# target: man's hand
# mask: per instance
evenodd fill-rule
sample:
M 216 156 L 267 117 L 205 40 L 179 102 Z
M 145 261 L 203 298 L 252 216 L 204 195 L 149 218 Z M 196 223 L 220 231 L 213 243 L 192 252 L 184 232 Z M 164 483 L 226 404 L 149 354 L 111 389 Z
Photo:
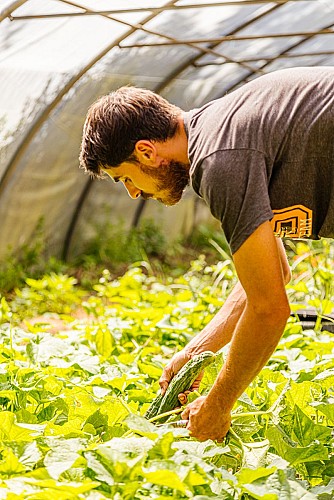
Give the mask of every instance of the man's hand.
M 203 396 L 197 399 L 188 405 L 181 415 L 181 418 L 185 420 L 189 420 L 187 427 L 191 434 L 191 436 L 196 438 L 200 441 L 204 441 L 208 439 L 222 441 L 226 435 L 231 424 L 231 418 L 230 413 L 224 413 L 218 409 L 216 405 L 208 404 L 207 397 Z
M 166 366 L 163 371 L 162 375 L 159 381 L 159 384 L 161 388 L 161 392 L 163 395 L 166 391 L 171 380 L 180 370 L 191 358 L 191 355 L 184 349 L 174 355 L 170 361 Z M 203 377 L 204 372 L 202 372 L 197 378 L 190 389 L 191 390 L 197 390 Z M 180 393 L 179 398 L 181 404 L 185 404 L 187 400 L 187 394 L 191 391 L 187 391 L 184 393 Z

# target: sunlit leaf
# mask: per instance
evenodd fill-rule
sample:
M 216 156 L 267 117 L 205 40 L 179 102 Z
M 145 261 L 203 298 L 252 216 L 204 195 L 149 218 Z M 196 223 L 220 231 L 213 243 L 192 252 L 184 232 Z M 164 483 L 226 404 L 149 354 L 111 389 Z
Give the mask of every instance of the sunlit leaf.
M 110 331 L 104 328 L 99 328 L 96 333 L 95 339 L 96 347 L 98 353 L 105 358 L 108 358 L 111 354 L 113 350 L 113 348 L 114 342 L 111 334 Z
M 0 412 L 0 440 L 27 441 L 32 441 L 34 436 L 36 435 L 36 432 L 25 428 L 20 424 L 15 423 L 16 419 L 14 414 L 8 411 Z
M 80 456 L 78 452 L 85 448 L 85 441 L 78 439 L 58 439 L 48 443 L 52 446 L 51 450 L 44 456 L 44 464 L 51 478 L 58 480 L 60 475 L 65 471 L 72 467 L 73 465 Z
M 143 436 L 150 437 L 148 438 L 154 439 L 158 437 L 157 428 L 156 426 L 143 417 L 134 414 L 130 414 L 125 418 L 125 422 L 128 427 L 133 431 Z
M 168 470 L 155 470 L 157 471 L 144 472 L 144 477 L 151 483 L 168 487 L 174 490 L 175 489 L 179 491 L 185 495 L 186 489 L 184 483 L 180 479 L 176 472 Z
M 307 417 L 297 405 L 295 405 L 294 424 L 293 428 L 293 432 L 301 446 L 306 446 L 316 440 L 322 442 L 326 442 L 331 436 L 331 430 L 327 427 L 320 425 L 316 424 L 308 417 Z
M 2 457 L 0 461 L 0 477 L 2 473 L 8 476 L 25 472 L 26 469 L 18 459 L 9 447 L 1 452 Z
M 318 410 L 326 416 L 331 422 L 332 423 L 334 423 L 334 403 L 330 403 L 332 404 L 318 404 L 316 407 L 317 411 Z
M 328 460 L 328 450 L 323 444 L 312 444 L 308 446 L 293 446 L 284 440 L 284 436 L 276 429 L 273 427 L 267 430 L 267 437 L 278 453 L 293 466 L 307 462 L 311 462 L 319 460 Z

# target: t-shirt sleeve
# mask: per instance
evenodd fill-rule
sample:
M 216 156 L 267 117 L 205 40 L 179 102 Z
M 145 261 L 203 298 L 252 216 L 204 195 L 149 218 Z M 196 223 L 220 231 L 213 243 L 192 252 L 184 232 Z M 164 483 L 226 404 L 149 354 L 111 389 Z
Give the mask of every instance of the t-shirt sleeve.
M 268 190 L 268 177 L 265 158 L 261 152 L 254 150 L 226 150 L 216 152 L 203 160 L 194 170 L 192 178 L 192 184 L 195 190 L 206 202 L 215 218 L 221 221 L 222 227 L 233 254 L 260 225 L 273 217 Z

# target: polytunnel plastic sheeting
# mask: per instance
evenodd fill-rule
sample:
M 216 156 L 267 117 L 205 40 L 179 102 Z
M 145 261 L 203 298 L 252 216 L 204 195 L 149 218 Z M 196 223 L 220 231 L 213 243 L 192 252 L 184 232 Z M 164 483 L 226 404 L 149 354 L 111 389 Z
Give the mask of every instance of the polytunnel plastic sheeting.
M 7 19 L 1 24 L 0 35 L 0 63 L 1 75 L 0 84 L 1 106 L 1 117 L 6 118 L 5 127 L 2 131 L 2 142 L 4 134 L 15 137 L 15 128 L 21 123 L 20 130 L 30 126 L 33 116 L 43 111 L 62 90 L 72 77 L 78 74 L 82 68 L 91 62 L 95 55 L 111 44 L 110 30 L 114 37 L 122 37 L 128 28 L 99 16 L 93 19 L 81 18 L 35 20 L 12 22 Z M 28 10 L 30 2 L 26 2 L 18 11 L 23 16 Z M 51 2 L 32 2 L 44 6 Z
M 140 0 L 27 0 L 3 1 L 0 10 L 0 158 L 0 255 L 4 256 L 9 244 L 14 250 L 32 239 L 35 229 L 43 217 L 49 253 L 56 255 L 81 253 L 90 241 L 109 223 L 130 226 L 145 218 L 154 219 L 167 235 L 187 234 L 202 220 L 211 218 L 206 207 L 188 190 L 183 200 L 175 207 L 167 208 L 151 201 L 138 204 L 129 199 L 125 191 L 107 181 L 92 182 L 78 168 L 78 157 L 83 123 L 88 106 L 99 96 L 124 85 L 132 84 L 157 91 L 184 109 L 197 107 L 236 88 L 245 82 L 275 69 L 291 66 L 334 65 L 334 6 L 330 0 L 293 0 L 289 1 L 243 0 L 208 1 L 192 0 Z

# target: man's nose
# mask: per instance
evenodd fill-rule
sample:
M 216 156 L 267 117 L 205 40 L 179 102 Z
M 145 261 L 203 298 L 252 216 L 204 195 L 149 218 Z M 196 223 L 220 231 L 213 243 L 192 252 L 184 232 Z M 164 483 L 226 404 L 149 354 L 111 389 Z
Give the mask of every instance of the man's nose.
M 141 196 L 141 190 L 140 190 L 133 185 L 129 183 L 125 182 L 124 184 L 126 189 L 128 192 L 128 193 L 131 198 L 136 199 Z

